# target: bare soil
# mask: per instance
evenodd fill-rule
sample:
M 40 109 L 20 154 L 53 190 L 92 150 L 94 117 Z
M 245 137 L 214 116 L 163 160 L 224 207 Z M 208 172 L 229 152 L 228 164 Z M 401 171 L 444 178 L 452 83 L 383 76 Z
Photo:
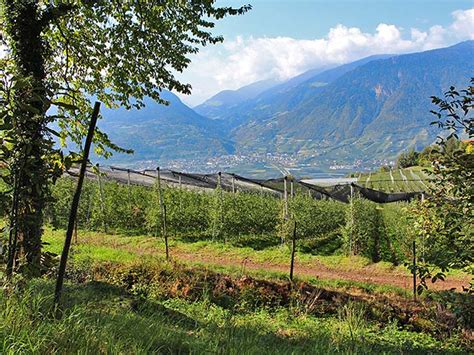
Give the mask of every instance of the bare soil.
M 313 277 L 318 279 L 327 280 L 341 280 L 363 282 L 381 285 L 388 285 L 406 289 L 412 289 L 413 285 L 413 277 L 409 275 L 405 275 L 387 270 L 385 273 L 375 271 L 369 266 L 355 269 L 348 271 L 328 267 L 319 262 L 301 264 L 296 259 L 294 271 L 295 276 Z M 268 262 L 257 262 L 249 258 L 228 257 L 224 257 L 207 253 L 189 253 L 179 249 L 171 251 L 173 258 L 184 261 L 223 266 L 234 266 L 241 267 L 243 271 L 248 270 L 265 270 L 271 272 L 289 272 L 289 264 L 284 264 Z M 445 281 L 438 281 L 429 285 L 429 289 L 440 290 L 445 290 L 454 289 L 461 292 L 463 286 L 469 286 L 470 278 L 462 278 L 448 277 Z
M 413 276 L 394 270 L 381 270 L 373 265 L 363 266 L 356 266 L 352 269 L 337 267 L 329 267 L 316 260 L 309 262 L 301 263 L 296 256 L 294 272 L 295 277 L 307 277 L 325 280 L 342 280 L 369 283 L 379 285 L 388 285 L 410 290 L 413 288 Z M 210 250 L 205 250 L 194 252 L 176 246 L 169 249 L 172 260 L 193 263 L 199 263 L 211 266 L 241 267 L 243 274 L 247 270 L 289 273 L 290 263 L 268 262 L 263 262 L 247 257 L 236 255 L 221 255 L 214 253 Z M 78 242 L 113 246 L 131 252 L 143 255 L 162 255 L 164 251 L 154 246 L 146 245 L 136 245 L 122 244 L 119 239 L 113 241 L 86 237 Z M 461 292 L 463 288 L 469 286 L 470 281 L 469 277 L 450 276 L 444 281 L 439 280 L 435 283 L 429 283 L 429 289 L 438 290 L 448 290 L 453 289 Z

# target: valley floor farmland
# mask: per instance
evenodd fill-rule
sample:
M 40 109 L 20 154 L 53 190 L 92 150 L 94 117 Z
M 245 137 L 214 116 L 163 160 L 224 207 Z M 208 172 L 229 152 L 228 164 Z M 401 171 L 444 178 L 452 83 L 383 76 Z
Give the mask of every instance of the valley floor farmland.
M 411 293 L 411 276 L 403 264 L 410 261 L 410 244 L 415 237 L 411 215 L 418 202 L 380 205 L 356 198 L 351 205 L 329 200 L 316 200 L 296 189 L 295 196 L 288 201 L 288 219 L 284 216 L 285 203 L 277 196 L 265 193 L 231 193 L 219 189 L 202 191 L 153 186 L 130 186 L 112 181 L 89 180 L 85 184 L 78 217 L 78 228 L 71 251 L 61 320 L 50 316 L 56 256 L 64 243 L 64 229 L 75 184 L 72 178 L 59 179 L 53 190 L 54 201 L 49 204 L 46 217 L 51 225 L 44 232 L 44 250 L 49 253 L 51 269 L 42 279 L 30 282 L 20 281 L 9 295 L 0 293 L 0 353 L 53 353 L 86 352 L 113 353 L 223 353 L 227 354 L 368 353 L 465 353 L 473 350 L 472 327 L 472 294 L 449 291 L 469 284 L 469 275 L 461 270 L 451 271 L 446 282 L 436 282 L 414 302 Z M 288 281 L 292 222 L 297 221 L 297 245 L 294 282 Z M 165 258 L 162 202 L 166 208 L 166 234 L 169 240 L 171 260 Z M 430 245 L 424 245 L 424 254 L 429 257 Z M 350 247 L 352 256 L 346 256 Z

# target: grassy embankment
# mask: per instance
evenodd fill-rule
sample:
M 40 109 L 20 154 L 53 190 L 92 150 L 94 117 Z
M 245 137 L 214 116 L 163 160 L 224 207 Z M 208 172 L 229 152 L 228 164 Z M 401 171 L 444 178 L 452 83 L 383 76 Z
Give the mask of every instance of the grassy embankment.
M 469 340 L 461 331 L 437 314 L 430 296 L 417 305 L 411 302 L 404 291 L 396 287 L 349 281 L 342 282 L 300 277 L 292 289 L 285 279 L 285 273 L 245 269 L 239 262 L 247 258 L 263 264 L 288 262 L 288 251 L 283 247 L 260 251 L 212 242 L 188 243 L 174 240 L 171 247 L 176 257 L 187 255 L 227 257 L 236 261 L 238 266 L 218 266 L 210 262 L 199 262 L 199 258 L 183 260 L 186 264 L 164 261 L 161 241 L 148 237 L 122 236 L 80 231 L 78 242 L 74 245 L 65 292 L 63 317 L 58 321 L 49 315 L 54 282 L 49 278 L 26 282 L 17 279 L 16 289 L 0 293 L 0 353 L 68 353 L 72 352 L 131 353 L 279 353 L 283 354 L 298 353 L 462 353 L 468 351 Z M 302 264 L 312 264 L 316 259 L 326 267 L 355 271 L 369 266 L 378 271 L 391 271 L 386 263 L 371 265 L 365 258 L 321 257 L 299 253 L 298 258 Z M 65 231 L 46 230 L 45 237 L 48 251 L 59 252 Z M 404 270 L 398 269 L 391 272 L 403 274 Z

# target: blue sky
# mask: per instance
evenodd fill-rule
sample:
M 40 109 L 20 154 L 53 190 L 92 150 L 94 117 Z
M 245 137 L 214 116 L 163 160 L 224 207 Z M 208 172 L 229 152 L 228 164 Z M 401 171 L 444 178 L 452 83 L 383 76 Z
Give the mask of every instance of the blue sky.
M 356 60 L 369 55 L 384 53 L 408 53 L 447 46 L 468 39 L 474 39 L 474 1 L 440 0 L 400 0 L 396 1 L 382 0 L 359 1 L 355 0 L 256 0 L 238 1 L 221 0 L 216 3 L 222 6 L 238 6 L 249 2 L 254 8 L 245 15 L 225 18 L 216 24 L 214 33 L 224 35 L 225 43 L 206 47 L 197 55 L 192 57 L 192 64 L 181 78 L 193 85 L 193 96 L 181 98 L 192 107 L 223 89 L 235 89 L 259 80 L 274 78 L 284 80 L 313 68 L 333 66 Z
M 219 22 L 216 27 L 217 31 L 229 38 L 237 35 L 250 36 L 288 36 L 299 39 L 307 39 L 326 35 L 329 28 L 341 23 L 347 26 L 355 26 L 366 32 L 370 32 L 380 23 L 387 23 L 406 28 L 415 27 L 425 30 L 434 25 L 448 25 L 451 20 L 449 14 L 456 10 L 474 8 L 474 1 L 440 0 L 372 0 L 368 1 L 352 0 L 272 0 L 234 1 L 218 1 L 217 5 L 237 7 L 241 4 L 251 4 L 254 8 L 244 16 L 234 17 L 229 17 Z

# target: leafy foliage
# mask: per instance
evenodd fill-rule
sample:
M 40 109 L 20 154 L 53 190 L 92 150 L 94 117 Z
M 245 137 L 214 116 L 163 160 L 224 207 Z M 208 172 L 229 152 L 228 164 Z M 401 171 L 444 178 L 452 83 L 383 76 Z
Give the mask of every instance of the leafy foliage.
M 0 60 L 0 138 L 2 142 L 0 153 L 0 163 L 6 164 L 1 176 L 13 190 L 11 213 L 12 244 L 8 269 L 10 274 L 18 253 L 25 259 L 28 268 L 36 274 L 41 258 L 41 238 L 44 208 L 50 193 L 49 187 L 65 168 L 79 159 L 73 152 L 66 159 L 54 143 L 54 136 L 65 146 L 70 141 L 73 147 L 81 147 L 81 142 L 86 133 L 92 108 L 90 102 L 91 98 L 101 100 L 106 106 L 143 107 L 143 99 L 147 96 L 162 104 L 168 103 L 159 96 L 163 88 L 183 93 L 190 93 L 191 85 L 182 83 L 175 77 L 175 73 L 183 71 L 190 63 L 189 55 L 198 52 L 200 46 L 221 42 L 223 38 L 210 33 L 215 21 L 229 15 L 244 14 L 251 6 L 238 8 L 214 6 L 215 1 L 152 1 L 145 4 L 141 2 L 93 1 L 41 1 L 1 0 L 0 5 L 0 41 L 5 53 Z M 104 132 L 96 130 L 94 139 L 96 154 L 110 156 L 110 149 L 125 151 L 111 142 Z
M 316 200 L 298 192 L 289 202 L 289 219 L 284 218 L 283 201 L 272 196 L 256 193 L 230 193 L 218 189 L 207 192 L 182 188 L 162 187 L 163 204 L 166 208 L 166 223 L 168 234 L 171 238 L 221 240 L 259 249 L 291 240 L 295 220 L 297 224 L 297 247 L 303 251 L 320 254 L 346 253 L 349 249 L 349 237 L 352 232 L 352 253 L 367 256 L 375 261 L 384 260 L 399 263 L 410 258 L 413 229 L 412 213 L 405 203 L 389 204 L 382 207 L 366 200 L 354 199 L 353 210 L 346 204 L 329 200 Z M 129 186 L 103 179 L 101 196 L 98 180 L 86 180 L 83 195 L 79 208 L 78 228 L 132 234 L 144 234 L 162 236 L 163 216 L 157 187 Z M 47 218 L 54 226 L 62 228 L 66 226 L 70 203 L 74 189 L 74 179 L 60 178 L 53 189 L 54 200 L 48 205 Z
M 397 166 L 400 168 L 405 168 L 419 165 L 419 153 L 418 153 L 413 149 L 411 149 L 407 152 L 401 153 L 398 158 L 397 161 Z
M 442 130 L 437 142 L 441 148 L 437 158 L 433 163 L 432 170 L 436 177 L 431 187 L 430 198 L 417 206 L 417 216 L 416 225 L 420 238 L 426 247 L 423 258 L 424 263 L 420 267 L 422 286 L 426 286 L 426 280 L 432 278 L 432 282 L 444 277 L 444 272 L 451 267 L 461 267 L 472 268 L 474 248 L 474 155 L 471 147 L 474 134 L 474 119 L 472 115 L 474 90 L 474 77 L 470 85 L 465 90 L 457 91 L 453 86 L 444 94 L 444 98 L 432 97 L 432 101 L 439 109 L 431 111 L 437 119 L 431 124 L 438 126 Z M 462 136 L 466 136 L 470 139 L 464 143 L 458 141 Z M 435 268 L 441 268 L 441 273 L 433 274 Z

